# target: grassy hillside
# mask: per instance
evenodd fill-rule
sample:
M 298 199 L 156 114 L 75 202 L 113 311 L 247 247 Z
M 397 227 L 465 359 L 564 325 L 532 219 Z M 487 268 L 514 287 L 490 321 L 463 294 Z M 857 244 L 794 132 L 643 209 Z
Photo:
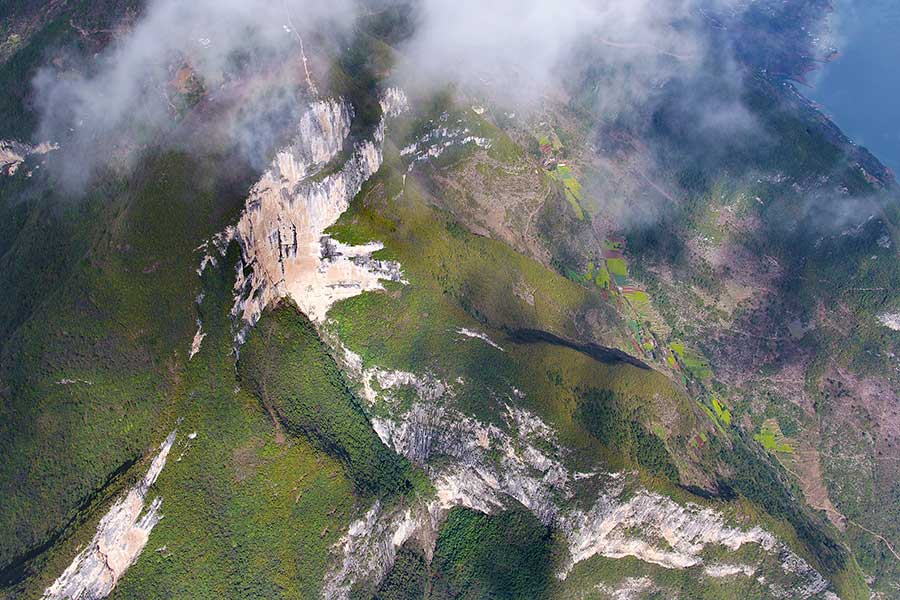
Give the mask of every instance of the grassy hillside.
M 177 381 L 195 329 L 193 305 L 199 287 L 193 265 L 200 259 L 193 248 L 232 218 L 238 196 L 230 178 L 219 178 L 207 163 L 181 154 L 152 156 L 132 179 L 99 186 L 94 194 L 81 202 L 50 196 L 26 205 L 30 215 L 2 259 L 11 267 L 2 277 L 16 277 L 11 291 L 16 309 L 4 317 L 5 336 L 0 363 L 3 420 L 0 426 L 0 447 L 8 458 L 0 467 L 0 487 L 6 500 L 0 510 L 2 530 L 17 533 L 0 541 L 0 564 L 12 580 L 21 574 L 22 561 L 60 533 L 81 509 L 89 507 L 112 478 L 129 467 L 153 442 L 157 423 Z M 65 255 L 59 261 L 47 260 L 45 249 Z M 18 302 L 18 293 L 30 300 Z
M 257 396 L 264 408 L 280 421 L 288 432 L 305 436 L 325 451 L 336 456 L 346 467 L 359 492 L 381 496 L 410 492 L 410 467 L 383 444 L 372 428 L 357 400 L 349 390 L 344 376 L 331 358 L 309 320 L 294 306 L 288 304 L 273 310 L 253 331 L 241 351 L 239 370 L 243 384 Z
M 524 399 L 516 400 L 559 427 L 567 444 L 595 446 L 575 418 L 581 390 L 606 386 L 628 400 L 645 422 L 660 422 L 667 408 L 679 406 L 668 435 L 684 435 L 699 422 L 689 402 L 660 374 L 629 365 L 600 363 L 585 353 L 548 344 L 516 341 L 511 334 L 521 328 L 547 331 L 568 339 L 590 339 L 605 343 L 616 342 L 614 326 L 595 317 L 604 308 L 585 289 L 512 250 L 505 244 L 469 233 L 447 215 L 427 206 L 410 179 L 404 194 L 396 195 L 389 169 L 368 188 L 332 230 L 343 241 L 381 240 L 386 246 L 380 255 L 399 260 L 409 285 L 390 284 L 387 293 L 367 293 L 336 305 L 330 314 L 333 329 L 350 349 L 362 356 L 364 364 L 430 374 L 448 382 L 460 377 L 466 382 L 457 392 L 464 409 L 488 420 L 498 419 L 498 401 L 515 386 L 524 392 Z M 484 330 L 505 352 L 476 340 L 468 341 L 456 331 L 464 327 Z M 593 320 L 579 317 L 591 313 Z
M 208 269 L 204 278 L 205 297 L 200 312 L 206 334 L 200 353 L 184 366 L 174 397 L 163 418 L 164 427 L 179 427 L 179 441 L 154 491 L 163 498 L 162 513 L 166 516 L 154 530 L 145 552 L 120 583 L 112 597 L 142 599 L 180 597 L 203 598 L 241 597 L 276 598 L 308 598 L 317 596 L 331 548 L 357 511 L 354 483 L 344 466 L 303 437 L 281 434 L 251 388 L 238 381 L 232 348 L 233 343 L 230 314 L 235 247 L 222 269 Z M 307 368 L 328 367 L 329 356 L 306 350 Z M 265 321 L 277 315 L 266 315 L 261 325 L 274 332 L 278 326 Z M 197 433 L 195 440 L 186 439 L 191 432 Z M 251 368 L 242 366 L 242 372 L 249 374 Z

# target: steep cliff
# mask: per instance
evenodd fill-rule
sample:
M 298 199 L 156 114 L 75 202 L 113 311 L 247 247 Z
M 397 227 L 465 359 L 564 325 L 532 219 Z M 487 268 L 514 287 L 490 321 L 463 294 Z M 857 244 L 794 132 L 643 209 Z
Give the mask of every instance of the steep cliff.
M 381 289 L 380 279 L 399 281 L 401 276 L 398 264 L 373 259 L 371 255 L 382 247 L 376 243 L 351 247 L 330 239 L 325 232 L 348 207 L 351 200 L 381 165 L 385 120 L 406 110 L 406 97 L 398 90 L 389 90 L 382 99 L 383 120 L 370 139 L 356 142 L 347 140 L 352 118 L 352 109 L 345 101 L 329 100 L 314 103 L 302 118 L 295 143 L 279 151 L 271 167 L 252 189 L 243 214 L 232 234 L 242 249 L 242 263 L 239 267 L 233 315 L 246 326 L 256 322 L 264 309 L 280 298 L 291 297 L 311 320 L 321 322 L 331 304 L 369 290 Z M 344 160 L 345 145 L 348 155 Z

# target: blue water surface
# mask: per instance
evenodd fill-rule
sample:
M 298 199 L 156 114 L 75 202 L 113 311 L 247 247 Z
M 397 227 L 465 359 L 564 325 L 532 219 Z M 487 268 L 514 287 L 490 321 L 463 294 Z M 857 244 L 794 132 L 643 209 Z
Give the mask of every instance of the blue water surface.
M 900 0 L 837 0 L 831 20 L 834 39 L 841 56 L 824 66 L 809 79 L 814 88 L 806 91 L 808 96 L 822 105 L 823 109 L 854 142 L 867 148 L 887 166 L 900 175 Z

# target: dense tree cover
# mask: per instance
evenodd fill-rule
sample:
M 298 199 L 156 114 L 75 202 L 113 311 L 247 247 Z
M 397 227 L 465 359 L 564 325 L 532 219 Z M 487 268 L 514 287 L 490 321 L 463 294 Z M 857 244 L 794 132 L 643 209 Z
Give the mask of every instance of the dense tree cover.
M 398 551 L 393 567 L 379 587 L 372 600 L 419 600 L 426 597 L 426 593 L 429 588 L 429 566 L 423 553 L 407 544 Z
M 319 446 L 342 461 L 359 491 L 379 495 L 405 492 L 410 489 L 409 465 L 381 442 L 349 388 L 343 376 L 310 322 L 293 306 L 286 303 L 267 314 L 253 330 L 241 352 L 239 367 L 241 380 L 252 389 L 267 410 L 274 413 L 287 430 L 305 435 Z
M 551 531 L 522 505 L 515 505 L 497 514 L 489 515 L 461 507 L 452 509 L 441 527 L 432 559 L 428 561 L 417 542 L 410 540 L 399 550 L 394 565 L 374 593 L 363 588 L 355 589 L 352 595 L 355 600 L 419 600 L 425 598 L 432 600 L 525 600 L 535 600 L 550 597 L 554 556 Z
M 629 404 L 618 400 L 614 392 L 608 389 L 592 388 L 581 392 L 578 413 L 578 417 L 586 430 L 607 446 L 618 449 L 629 456 L 640 466 L 653 475 L 660 475 L 672 481 L 678 481 L 678 472 L 671 460 L 665 444 L 658 436 L 648 431 L 642 423 L 633 416 L 633 409 L 629 410 Z
M 545 596 L 552 577 L 551 538 L 549 530 L 540 523 L 535 516 L 519 505 L 506 512 L 492 516 L 461 508 L 452 510 L 441 530 L 436 547 L 433 567 L 436 573 L 433 583 L 432 598 L 462 598 L 474 600 L 481 598 L 506 599 L 537 599 Z
M 173 152 L 147 155 L 139 168 L 127 177 L 103 175 L 87 195 L 77 201 L 50 187 L 40 170 L 30 179 L 32 190 L 20 204 L 6 201 L 25 177 L 19 174 L 0 185 L 0 216 L 12 215 L 11 238 L 3 240 L 7 250 L 0 258 L 0 284 L 8 298 L 0 312 L 0 472 L 0 531 L 16 533 L 0 536 L 0 572 L 10 568 L 19 573 L 26 559 L 47 549 L 47 542 L 81 520 L 130 466 L 153 445 L 159 420 L 176 383 L 181 348 L 197 328 L 192 310 L 199 282 L 194 269 L 197 241 L 223 227 L 241 194 L 227 175 L 216 169 L 219 160 Z

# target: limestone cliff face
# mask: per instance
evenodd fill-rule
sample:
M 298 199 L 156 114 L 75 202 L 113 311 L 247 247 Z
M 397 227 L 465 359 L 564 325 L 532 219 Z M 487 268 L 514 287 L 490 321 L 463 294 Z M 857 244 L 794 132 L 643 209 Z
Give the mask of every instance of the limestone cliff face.
M 372 254 L 382 247 L 377 243 L 355 246 L 340 244 L 325 235 L 325 230 L 335 223 L 364 184 L 381 166 L 385 121 L 377 127 L 371 139 L 355 142 L 348 141 L 353 109 L 342 99 L 314 102 L 301 120 L 295 142 L 278 152 L 270 168 L 251 190 L 244 212 L 233 233 L 242 250 L 242 263 L 239 267 L 233 316 L 246 326 L 254 325 L 264 308 L 280 298 L 290 297 L 311 320 L 321 322 L 332 303 L 365 291 L 381 288 L 380 279 L 401 280 L 399 265 L 372 259 Z M 405 110 L 406 98 L 400 90 L 388 90 L 382 101 L 385 120 Z M 345 149 L 349 156 L 337 168 L 332 164 L 340 160 Z
M 372 425 L 384 443 L 426 471 L 437 493 L 406 506 L 375 504 L 348 529 L 335 548 L 334 564 L 324 578 L 324 598 L 346 598 L 357 580 L 380 580 L 392 566 L 400 545 L 415 537 L 430 554 L 441 522 L 452 507 L 463 506 L 491 514 L 516 501 L 561 533 L 568 546 L 569 561 L 557 575 L 564 579 L 575 565 L 596 555 L 614 558 L 629 556 L 670 569 L 705 568 L 716 576 L 755 576 L 760 569 L 779 569 L 799 598 L 824 594 L 828 585 L 817 572 L 769 532 L 728 522 L 722 514 L 697 505 L 684 505 L 643 488 L 633 473 L 580 473 L 572 469 L 553 429 L 534 415 L 515 406 L 524 396 L 515 388 L 508 389 L 509 405 L 497 423 L 482 423 L 457 409 L 453 386 L 430 375 L 369 368 L 320 327 L 347 372 L 358 382 L 361 396 L 369 403 Z M 238 224 L 211 242 L 221 252 L 232 238 L 240 244 L 241 254 L 232 313 L 239 327 L 237 343 L 266 307 L 283 298 L 291 298 L 312 321 L 322 324 L 330 307 L 339 300 L 380 288 L 382 279 L 402 280 L 399 264 L 372 259 L 378 242 L 355 247 L 339 243 L 325 234 L 381 165 L 385 121 L 378 126 L 369 140 L 349 140 L 353 110 L 341 100 L 316 101 L 300 121 L 296 142 L 281 150 L 250 193 Z M 419 161 L 436 156 L 450 144 L 481 143 L 467 132 L 441 128 L 439 134 L 403 151 Z M 706 549 L 736 550 L 748 544 L 754 547 L 752 564 L 705 564 Z M 392 89 L 381 100 L 386 120 L 406 108 L 403 93 Z M 484 334 L 468 329 L 456 331 L 465 338 L 480 340 L 502 353 L 503 349 Z M 410 404 L 395 402 L 393 393 L 401 388 L 414 390 L 417 400 Z M 209 253 L 200 268 L 216 260 Z
M 96 534 L 87 547 L 80 552 L 66 570 L 45 592 L 43 597 L 48 600 L 62 600 L 67 599 L 91 600 L 107 597 L 126 570 L 135 562 L 147 543 L 151 531 L 160 520 L 161 497 L 154 498 L 149 507 L 144 510 L 146 500 L 150 489 L 163 469 L 177 434 L 173 431 L 161 445 L 145 476 L 125 496 L 114 504 L 98 525 Z
M 775 572 L 779 576 L 766 584 L 774 596 L 784 591 L 796 598 L 828 597 L 827 583 L 818 572 L 765 529 L 732 524 L 718 511 L 692 504 L 685 505 L 643 488 L 633 473 L 576 472 L 567 465 L 567 453 L 553 429 L 535 415 L 515 406 L 522 393 L 513 387 L 500 424 L 485 424 L 455 409 L 454 387 L 429 376 L 374 368 L 363 369 L 361 359 L 342 347 L 345 368 L 360 383 L 360 392 L 373 410 L 373 426 L 383 442 L 424 469 L 434 485 L 436 496 L 411 506 L 390 508 L 376 503 L 363 518 L 356 521 L 338 544 L 336 566 L 326 577 L 324 598 L 345 598 L 357 579 L 380 579 L 388 570 L 400 546 L 409 539 L 418 538 L 428 554 L 432 551 L 439 525 L 450 509 L 459 505 L 490 514 L 504 509 L 513 500 L 523 505 L 545 523 L 560 532 L 568 547 L 569 558 L 557 576 L 564 580 L 575 565 L 596 555 L 612 558 L 631 557 L 669 569 L 694 568 L 715 577 L 751 577 Z M 706 563 L 707 550 L 734 551 L 750 544 L 750 564 Z M 402 388 L 414 390 L 419 400 L 404 408 L 393 398 L 393 391 Z
M 48 142 L 43 142 L 35 146 L 33 146 L 12 140 L 0 140 L 0 176 L 7 175 L 11 176 L 16 173 L 20 166 L 29 156 L 42 155 L 52 151 L 58 149 L 58 145 Z

